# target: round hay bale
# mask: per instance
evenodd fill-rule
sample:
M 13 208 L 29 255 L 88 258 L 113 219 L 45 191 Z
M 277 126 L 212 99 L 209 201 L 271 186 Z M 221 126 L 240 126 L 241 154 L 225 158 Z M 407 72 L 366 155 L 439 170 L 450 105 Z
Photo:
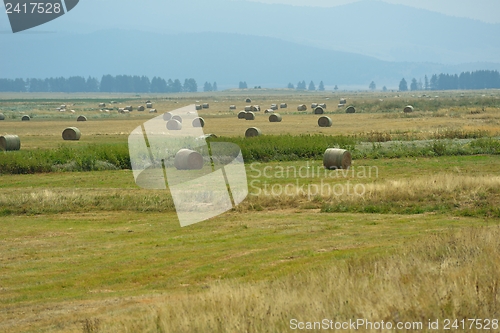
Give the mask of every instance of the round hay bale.
M 275 104 L 271 104 L 271 105 L 270 109 L 274 110 L 278 110 L 278 106 Z
M 203 103 L 202 106 L 202 108 L 207 109 L 209 108 L 209 103 Z
M 246 98 L 245 103 L 251 103 L 252 102 L 250 98 Z
M 328 108 L 327 107 L 326 103 L 321 103 L 317 105 L 321 107 L 324 109 Z
M 146 102 L 146 107 L 149 109 L 153 108 L 153 104 L 150 102 Z
M 195 105 L 195 109 L 198 110 L 202 110 L 202 105 Z
M 280 114 L 276 113 L 269 115 L 269 121 L 272 122 L 281 122 L 282 120 L 282 116 Z
M 274 110 L 272 109 L 266 109 L 264 113 L 274 113 Z
M 145 111 L 145 107 L 141 105 L 137 107 L 137 110 L 143 112 L 141 111 Z
M 323 116 L 318 119 L 318 125 L 321 127 L 330 127 L 332 126 L 332 122 L 331 118 L 330 118 L 326 116 Z
M 203 168 L 204 163 L 203 158 L 201 154 L 195 151 L 187 149 L 182 149 L 177 152 L 175 156 L 174 165 L 177 170 L 199 170 Z
M 30 116 L 26 115 L 22 116 L 21 120 L 24 121 L 30 121 L 31 120 Z
M 172 114 L 169 112 L 167 112 L 163 114 L 163 119 L 164 121 L 168 121 L 172 118 Z
M 326 169 L 347 169 L 351 166 L 352 160 L 351 154 L 348 150 L 333 148 L 327 148 L 324 154 L 323 164 Z
M 3 136 L 0 136 L 0 150 L 7 151 L 15 151 L 20 150 L 21 142 L 20 143 L 20 138 L 16 135 L 7 135 Z
M 0 113 L 0 121 L 3 120 L 5 120 L 5 118 L 4 114 Z
M 249 112 L 253 111 L 253 107 L 251 105 L 249 106 L 245 106 L 244 111 Z
M 157 113 L 157 110 L 155 109 L 151 109 L 150 108 L 149 113 Z
M 350 106 L 346 108 L 345 112 L 348 113 L 355 113 L 356 111 L 354 106 Z
M 324 113 L 324 109 L 322 107 L 318 106 L 314 108 L 314 114 L 322 114 Z
M 230 105 L 229 108 L 231 110 L 235 110 L 236 109 L 236 105 Z
M 198 118 L 193 119 L 192 124 L 193 127 L 204 127 L 205 123 L 204 119 L 200 117 L 196 117 Z
M 131 106 L 128 106 L 124 107 L 124 110 L 128 110 L 129 112 L 133 111 L 133 107 Z
M 99 103 L 99 107 L 106 107 L 106 104 L 104 103 Z
M 347 101 L 346 100 L 345 98 L 340 98 L 339 103 L 339 104 L 344 105 L 345 105 Z
M 81 137 L 81 132 L 78 128 L 74 127 L 68 127 L 62 132 L 62 136 L 63 140 L 71 140 L 76 141 L 80 139 Z
M 125 114 L 129 114 L 131 112 L 129 110 L 125 110 L 121 113 Z
M 86 116 L 81 115 L 77 118 L 77 122 L 80 122 L 87 121 L 87 120 Z
M 252 109 L 251 111 L 253 112 L 257 112 L 261 111 L 261 109 L 259 105 L 254 105 L 253 104 Z
M 119 113 L 123 113 L 125 109 L 123 108 L 118 108 L 118 111 Z
M 148 100 L 144 103 L 151 103 L 151 100 Z
M 64 105 L 63 103 L 60 107 L 61 109 L 65 109 L 66 107 L 65 103 Z
M 245 120 L 255 120 L 255 114 L 252 112 L 246 112 L 245 115 Z
M 244 111 L 240 111 L 238 114 L 238 119 L 246 119 L 245 114 L 246 116 L 246 112 Z
M 287 103 L 281 103 L 280 106 L 280 108 L 287 108 Z
M 298 105 L 297 110 L 298 111 L 305 111 L 307 110 L 307 106 L 304 104 L 300 104 L 302 105 Z
M 252 128 L 248 128 L 245 133 L 245 137 L 254 137 L 262 135 L 262 134 L 261 130 L 255 127 L 250 127 Z
M 167 127 L 168 130 L 181 130 L 182 128 L 182 123 L 180 122 L 176 119 L 170 119 L 167 123 L 166 127 Z
M 409 105 L 405 107 L 403 111 L 406 113 L 414 112 L 412 111 L 414 110 L 413 106 Z
M 312 103 L 311 105 L 311 109 L 315 109 L 318 105 L 317 103 Z
M 181 123 L 183 122 L 182 117 L 178 115 L 175 115 L 171 117 L 173 118 L 171 119 L 176 120 Z

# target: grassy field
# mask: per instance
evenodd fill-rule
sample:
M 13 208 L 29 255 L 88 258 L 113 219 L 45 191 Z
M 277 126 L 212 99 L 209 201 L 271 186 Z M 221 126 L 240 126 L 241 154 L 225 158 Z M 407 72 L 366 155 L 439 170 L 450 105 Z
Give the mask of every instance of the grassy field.
M 152 96 L 121 95 L 0 94 L 0 111 L 8 118 L 0 123 L 0 134 L 18 134 L 22 141 L 22 151 L 0 153 L 0 332 L 290 332 L 294 322 L 367 320 L 373 322 L 422 323 L 425 332 L 429 321 L 440 321 L 439 333 L 445 331 L 445 320 L 489 319 L 490 332 L 499 331 L 500 305 L 500 144 L 500 92 L 434 92 L 426 96 L 409 93 L 304 93 L 253 90 Z M 181 229 L 169 191 L 143 190 L 136 187 L 132 173 L 127 167 L 127 139 L 130 132 L 146 120 L 180 106 L 210 102 L 210 109 L 199 112 L 206 120 L 205 133 L 214 133 L 243 147 L 250 193 L 242 204 L 219 217 Z M 272 103 L 288 103 L 282 124 L 269 123 L 262 111 L 254 122 L 235 119 L 247 96 L 264 109 Z M 330 145 L 349 147 L 355 157 L 351 170 L 323 170 L 321 152 Z M 319 129 L 315 115 L 296 112 L 296 105 L 326 102 L 334 124 L 331 128 Z M 150 98 L 160 113 L 134 112 L 128 115 L 100 112 L 97 103 L 115 100 L 114 108 L 142 104 Z M 61 131 L 68 126 L 78 126 L 84 135 L 78 142 L 62 142 Z M 265 135 L 252 141 L 241 137 L 249 125 L 261 128 Z M 341 96 L 357 108 L 358 114 L 347 114 L 335 106 Z M 109 161 L 105 169 L 94 168 L 96 159 Z M 413 114 L 404 114 L 401 109 L 409 103 L 415 107 Z M 76 113 L 54 110 L 63 103 Z M 30 122 L 20 122 L 22 113 L 34 116 Z M 77 115 L 86 115 L 89 121 L 76 123 Z M 231 104 L 239 106 L 235 113 L 228 110 Z M 28 172 L 14 172 L 24 164 Z

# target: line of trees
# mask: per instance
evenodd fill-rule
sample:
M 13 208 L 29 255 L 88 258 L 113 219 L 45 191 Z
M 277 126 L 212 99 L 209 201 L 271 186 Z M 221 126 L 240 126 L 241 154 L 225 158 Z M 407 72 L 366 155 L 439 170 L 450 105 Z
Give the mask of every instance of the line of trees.
M 166 80 L 159 77 L 155 77 L 151 80 L 145 76 L 141 76 L 119 75 L 115 76 L 109 75 L 104 75 L 100 81 L 95 78 L 89 77 L 86 79 L 80 76 L 74 76 L 67 78 L 62 77 L 41 79 L 0 79 L 0 92 L 99 92 L 119 92 L 142 93 L 197 92 L 198 88 L 196 81 L 192 78 L 186 79 L 183 84 L 179 79 L 171 80 L 173 79 Z M 214 85 L 210 85 L 213 92 L 218 89 L 214 81 Z
M 423 83 L 421 80 L 417 81 L 414 77 L 411 81 L 409 88 L 407 82 L 404 78 L 400 81 L 399 90 L 401 91 L 432 90 L 467 90 L 490 89 L 500 89 L 500 73 L 495 70 L 477 70 L 479 71 L 467 72 L 463 72 L 460 74 L 435 74 L 431 76 L 430 81 L 426 75 Z
M 306 82 L 307 81 L 303 80 L 297 83 L 296 87 L 291 83 L 290 82 L 287 86 L 288 89 L 305 90 L 314 91 L 316 90 L 316 86 L 312 80 L 307 87 Z M 319 91 L 324 91 L 325 89 L 323 81 L 320 81 L 319 85 L 317 89 Z

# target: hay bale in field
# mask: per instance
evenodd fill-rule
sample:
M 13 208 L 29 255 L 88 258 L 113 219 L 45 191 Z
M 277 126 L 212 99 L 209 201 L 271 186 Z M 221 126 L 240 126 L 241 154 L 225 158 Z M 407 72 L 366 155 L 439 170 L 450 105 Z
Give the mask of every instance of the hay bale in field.
M 261 109 L 259 105 L 254 105 L 253 104 L 252 109 L 251 111 L 253 112 L 257 112 L 261 111 Z
M 245 115 L 245 120 L 255 120 L 255 114 L 252 112 L 246 112 Z
M 209 108 L 209 103 L 203 103 L 202 106 L 202 108 L 207 109 Z
M 133 111 L 133 107 L 131 106 L 126 106 L 125 105 L 124 110 L 128 110 L 129 112 Z
M 236 109 L 236 105 L 230 105 L 229 108 L 231 110 L 235 110 Z
M 195 105 L 195 109 L 198 110 L 202 110 L 202 105 Z
M 182 123 L 177 120 L 172 118 L 168 121 L 166 126 L 168 130 L 181 130 L 182 128 Z
M 65 109 L 66 107 L 65 103 L 64 105 L 63 103 L 60 107 L 61 109 Z
M 137 107 L 137 111 L 142 111 L 140 112 L 145 111 L 145 107 L 141 105 Z
M 77 118 L 77 122 L 82 122 L 87 121 L 87 120 L 86 116 L 81 115 Z
M 278 108 L 277 104 L 271 104 L 271 105 L 270 109 L 274 110 L 278 110 Z
M 327 148 L 324 154 L 323 164 L 326 169 L 347 169 L 351 166 L 352 160 L 351 154 L 348 150 L 333 148 Z
M 250 98 L 246 98 L 245 103 L 251 103 L 252 102 Z
M 163 114 L 163 119 L 164 121 L 168 121 L 172 118 L 172 114 L 169 112 L 167 112 Z
M 264 113 L 274 113 L 274 110 L 272 109 L 266 109 Z
M 319 103 L 318 106 L 322 107 L 324 109 L 328 108 L 327 107 L 326 103 Z
M 281 103 L 280 106 L 280 108 L 287 108 L 287 103 Z
M 5 120 L 5 118 L 4 114 L 0 113 L 0 121 Z
M 245 106 L 244 111 L 249 112 L 253 111 L 253 108 L 250 104 L 249 106 Z
M 149 113 L 157 113 L 157 110 L 155 109 L 151 109 L 150 108 Z
M 106 107 L 106 104 L 104 103 L 99 103 L 99 107 Z
M 324 109 L 320 106 L 318 106 L 314 108 L 314 114 L 322 114 L 324 113 Z
M 299 105 L 297 107 L 297 111 L 305 111 L 307 110 L 307 106 L 304 104 Z
M 282 116 L 280 114 L 276 113 L 269 115 L 269 121 L 272 122 L 281 122 L 282 120 Z
M 0 150 L 7 151 L 15 151 L 20 150 L 21 142 L 20 143 L 20 138 L 16 135 L 3 135 L 5 136 L 0 136 Z
M 315 109 L 318 105 L 317 103 L 312 103 L 311 105 L 311 109 Z
M 332 122 L 331 118 L 330 118 L 326 116 L 323 116 L 318 119 L 318 125 L 321 127 L 330 127 L 332 126 Z
M 129 110 L 125 110 L 121 113 L 125 114 L 129 114 L 131 112 Z
M 62 132 L 62 136 L 63 140 L 71 140 L 76 141 L 80 139 L 81 137 L 81 132 L 78 128 L 74 127 L 68 127 Z
M 250 127 L 252 128 L 248 128 L 245 133 L 245 137 L 254 137 L 262 135 L 262 134 L 261 130 L 255 127 Z
M 148 100 L 144 103 L 151 103 L 151 100 Z
M 146 102 L 146 107 L 149 109 L 153 108 L 153 104 L 150 102 Z
M 238 114 L 238 119 L 245 119 L 245 116 L 246 112 L 244 111 L 240 111 Z
M 174 120 L 176 120 L 181 123 L 183 122 L 183 121 L 182 117 L 178 115 L 176 115 L 172 116 L 173 121 Z
M 203 158 L 201 154 L 195 151 L 187 149 L 182 149 L 177 152 L 175 156 L 174 165 L 177 170 L 199 170 L 203 168 L 204 163 Z
M 118 108 L 118 113 L 123 113 L 125 109 L 123 108 Z
M 23 116 L 22 116 L 21 120 L 24 121 L 30 121 L 31 119 L 29 115 L 25 115 Z
M 348 101 L 344 98 L 340 98 L 339 103 L 341 105 L 345 105 L 347 102 Z
M 355 113 L 356 111 L 354 106 L 350 106 L 346 108 L 345 112 L 348 113 Z
M 193 119 L 192 124 L 193 127 L 204 127 L 205 123 L 204 119 L 200 117 L 196 117 L 198 118 Z
M 412 111 L 414 110 L 413 106 L 409 105 L 405 107 L 403 111 L 406 113 L 414 112 Z

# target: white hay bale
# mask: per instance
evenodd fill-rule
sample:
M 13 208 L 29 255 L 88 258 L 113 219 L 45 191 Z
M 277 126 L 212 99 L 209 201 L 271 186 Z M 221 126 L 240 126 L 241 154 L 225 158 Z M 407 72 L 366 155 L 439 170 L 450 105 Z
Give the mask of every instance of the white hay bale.
M 68 127 L 62 132 L 62 136 L 63 140 L 67 140 L 76 141 L 80 140 L 81 136 L 81 132 L 78 128 L 74 127 Z
M 187 149 L 181 149 L 176 153 L 174 161 L 174 165 L 177 170 L 199 170 L 203 168 L 204 163 L 203 158 L 201 154 L 195 151 Z
M 145 107 L 141 105 L 137 107 L 137 111 L 141 111 L 139 112 L 145 111 Z
M 238 114 L 238 119 L 245 119 L 245 116 L 246 112 L 244 111 L 240 111 Z
M 287 103 L 281 103 L 280 106 L 280 108 L 287 108 Z
M 195 105 L 195 109 L 198 110 L 202 110 L 202 105 Z
M 282 116 L 280 114 L 276 113 L 269 115 L 269 121 L 272 122 L 281 122 L 282 120 Z
M 274 113 L 274 110 L 272 109 L 266 109 L 264 113 Z
M 172 118 L 172 114 L 169 112 L 167 112 L 163 114 L 163 119 L 164 121 L 168 121 Z
M 23 117 L 22 115 L 21 121 L 30 121 L 31 119 L 29 115 L 24 115 Z
M 5 120 L 5 117 L 3 113 L 0 113 L 0 121 Z
M 203 103 L 202 106 L 203 109 L 208 109 L 209 107 L 209 103 Z
M 3 135 L 5 136 L 0 136 L 0 150 L 5 151 L 15 151 L 20 150 L 21 144 L 19 136 L 15 135 Z
M 171 119 L 166 123 L 168 124 L 166 126 L 168 130 L 181 130 L 182 128 L 182 123 L 175 119 Z
M 410 113 L 414 111 L 414 110 L 413 106 L 409 105 L 405 107 L 403 111 L 406 113 Z
M 317 103 L 312 103 L 311 105 L 311 109 L 315 109 L 318 105 Z
M 297 107 L 297 111 L 305 111 L 307 110 L 307 106 L 304 104 L 299 105 Z
M 314 114 L 324 114 L 324 109 L 322 107 L 318 106 L 314 108 Z
M 345 112 L 348 113 L 355 113 L 356 111 L 354 106 L 350 106 L 346 108 Z
M 255 120 L 255 114 L 252 112 L 246 112 L 245 115 L 245 120 Z
M 172 118 L 173 120 L 177 120 L 178 122 L 182 123 L 183 121 L 182 117 L 178 115 L 174 115 Z
M 254 137 L 262 135 L 262 134 L 261 130 L 255 127 L 250 127 L 252 128 L 248 128 L 245 133 L 245 137 Z
M 150 108 L 149 113 L 157 113 L 157 110 L 155 109 L 151 109 Z
M 200 117 L 196 117 L 198 118 L 193 119 L 192 124 L 193 127 L 204 127 L 205 123 L 204 119 Z
M 351 166 L 352 160 L 351 154 L 348 150 L 333 148 L 327 148 L 324 154 L 323 164 L 326 169 L 347 169 Z
M 236 105 L 230 105 L 229 108 L 231 110 L 236 110 Z
M 330 127 L 332 126 L 332 122 L 331 118 L 330 118 L 326 116 L 323 116 L 318 119 L 318 125 L 321 127 Z
M 253 111 L 253 108 L 250 104 L 249 106 L 245 106 L 244 111 L 249 112 Z
M 149 109 L 153 108 L 153 104 L 151 102 L 147 102 L 146 105 L 147 108 Z
M 81 115 L 77 118 L 77 122 L 82 122 L 87 121 L 87 120 L 86 116 Z

